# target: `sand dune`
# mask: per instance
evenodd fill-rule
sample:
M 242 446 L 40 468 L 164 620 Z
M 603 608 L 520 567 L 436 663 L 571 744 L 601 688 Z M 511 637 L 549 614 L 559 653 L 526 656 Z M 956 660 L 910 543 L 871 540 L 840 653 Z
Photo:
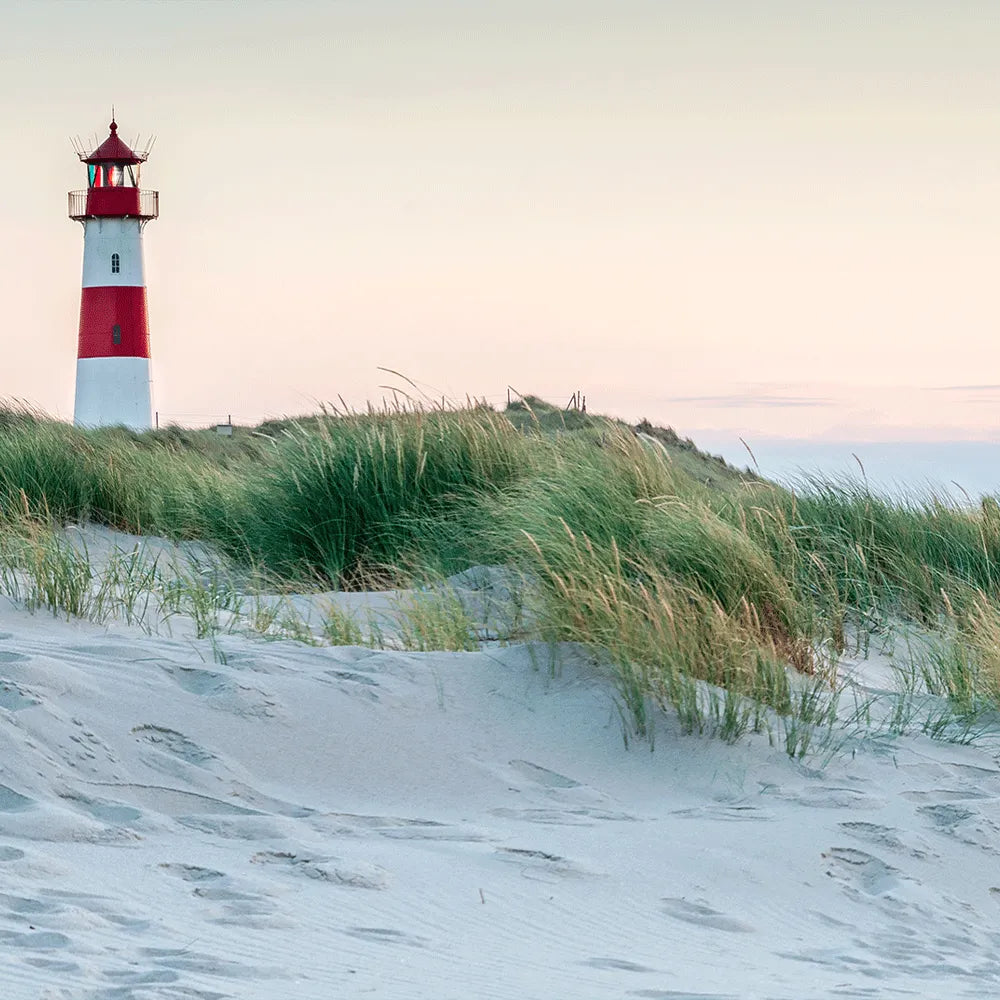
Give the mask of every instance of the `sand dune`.
M 609 686 L 573 649 L 556 650 L 526 645 L 464 653 L 412 653 L 255 640 L 238 634 L 195 640 L 178 623 L 170 637 L 28 613 L 5 601 L 0 610 L 0 994 L 4 999 L 143 1000 L 372 997 L 400 998 L 633 998 L 981 997 L 1000 987 L 1000 771 L 991 751 L 911 737 L 869 742 L 828 762 L 795 763 L 760 736 L 734 746 L 679 734 L 669 717 L 659 720 L 654 744 L 626 747 Z

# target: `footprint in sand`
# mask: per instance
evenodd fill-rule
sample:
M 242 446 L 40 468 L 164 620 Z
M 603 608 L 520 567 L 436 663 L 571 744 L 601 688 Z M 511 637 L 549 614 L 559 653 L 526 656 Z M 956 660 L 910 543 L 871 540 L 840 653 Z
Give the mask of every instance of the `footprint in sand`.
M 774 814 L 752 805 L 738 804 L 740 805 L 705 805 L 670 811 L 670 815 L 681 818 L 700 819 L 729 822 L 745 822 L 774 821 Z
M 184 690 L 192 694 L 200 696 L 213 696 L 233 689 L 235 685 L 220 673 L 195 668 L 181 667 L 164 667 L 169 676 Z
M 386 871 L 377 865 L 366 865 L 356 868 L 349 868 L 330 857 L 317 857 L 286 852 L 262 851 L 251 856 L 251 862 L 256 864 L 279 865 L 288 869 L 291 874 L 344 887 L 379 890 L 387 888 Z
M 25 796 L 4 785 L 0 785 L 0 812 L 20 812 L 34 807 L 36 804 L 35 800 Z
M 234 887 L 234 880 L 222 872 L 185 865 L 162 864 L 161 868 L 171 870 L 167 874 L 175 874 L 183 880 L 193 883 L 192 895 L 198 898 L 213 901 L 246 903 L 247 902 L 262 902 L 266 898 L 258 893 L 245 891 Z
M 928 791 L 919 790 L 903 792 L 902 797 L 911 801 L 931 801 L 935 803 L 952 802 L 957 802 L 981 799 L 989 797 L 988 793 L 971 789 L 933 789 Z
M 310 826 L 326 835 L 339 836 L 357 836 L 361 831 L 374 830 L 382 837 L 395 840 L 445 841 L 463 843 L 481 842 L 489 838 L 487 834 L 474 828 L 448 825 L 437 821 L 427 819 L 342 813 L 322 813 L 312 815 Z
M 183 948 L 179 949 L 165 949 L 148 947 L 140 949 L 140 954 L 150 959 L 156 967 L 184 972 L 201 973 L 220 977 L 238 979 L 250 979 L 270 977 L 273 973 L 269 970 L 257 969 L 216 956 Z
M 997 837 L 1000 829 L 994 821 L 980 813 L 957 804 L 943 803 L 921 806 L 916 809 L 917 814 L 929 821 L 932 829 L 937 833 L 977 848 L 987 854 L 994 855 L 1000 854 L 997 844 Z
M 515 759 L 509 762 L 511 768 L 524 777 L 541 785 L 552 788 L 576 788 L 581 787 L 580 782 L 526 760 Z
M 70 938 L 61 933 L 48 931 L 31 931 L 24 933 L 0 931 L 0 942 L 10 948 L 36 951 L 41 950 L 54 950 L 68 947 L 71 943 Z
M 877 857 L 853 848 L 833 847 L 821 856 L 829 862 L 827 874 L 854 888 L 872 896 L 881 895 L 891 891 L 899 886 L 902 877 L 900 872 Z
M 185 762 L 199 767 L 206 768 L 217 760 L 215 755 L 177 731 L 152 724 L 146 724 L 133 727 L 132 732 L 138 740 L 158 750 L 171 755 Z
M 343 692 L 361 697 L 372 702 L 377 702 L 381 699 L 375 689 L 379 687 L 379 683 L 373 677 L 355 671 L 339 669 L 332 669 L 324 672 L 323 676 L 319 678 L 325 683 L 333 685 Z
M 132 987 L 174 983 L 180 978 L 179 973 L 165 969 L 140 972 L 132 970 L 108 970 L 103 973 L 105 979 L 122 984 L 120 994 L 117 988 L 114 993 L 120 996 L 133 996 Z
M 0 708 L 14 713 L 40 704 L 39 700 L 28 695 L 23 689 L 13 682 L 8 680 L 0 680 Z
M 234 879 L 220 871 L 195 865 L 180 863 L 162 863 L 159 867 L 164 873 L 192 884 L 192 896 L 218 906 L 220 915 L 209 918 L 210 922 L 222 925 L 264 928 L 279 926 L 272 916 L 278 908 L 273 900 L 259 893 L 242 889 Z
M 520 868 L 523 877 L 537 881 L 552 882 L 567 878 L 585 878 L 591 874 L 565 857 L 535 849 L 499 847 L 496 850 L 499 860 L 515 864 Z
M 372 676 L 354 671 L 340 670 L 331 670 L 324 671 L 325 675 L 335 679 L 353 682 L 372 687 L 378 687 L 379 683 Z
M 345 930 L 344 934 L 363 940 L 382 944 L 401 945 L 420 948 L 426 947 L 427 940 L 421 937 L 407 934 L 401 931 L 389 928 L 369 927 L 350 927 Z
M 668 898 L 663 899 L 664 911 L 670 916 L 681 921 L 710 929 L 736 933 L 751 933 L 756 930 L 753 926 L 714 909 L 702 901 L 694 901 L 681 898 Z
M 90 798 L 76 791 L 61 793 L 60 798 L 82 811 L 101 822 L 116 825 L 128 826 L 143 818 L 142 811 L 132 806 L 106 800 Z
M 33 967 L 61 973 L 78 973 L 81 967 L 75 962 L 60 959 L 56 959 L 40 956 L 27 958 L 24 960 L 26 964 Z
M 185 692 L 206 699 L 212 707 L 222 708 L 239 716 L 257 718 L 270 718 L 274 716 L 277 704 L 271 697 L 257 687 L 238 683 L 219 672 L 173 665 L 162 667 L 169 677 Z
M 49 888 L 43 888 L 38 891 L 41 898 L 33 902 L 40 908 L 37 912 L 45 913 L 52 919 L 61 919 L 64 914 L 72 915 L 74 911 L 83 911 L 99 918 L 123 932 L 144 932 L 151 926 L 151 921 L 142 916 L 121 912 L 121 908 L 107 897 L 86 893 L 79 893 Z M 87 919 L 87 924 L 93 924 L 92 917 Z
M 936 856 L 929 851 L 911 847 L 905 844 L 897 835 L 900 831 L 873 823 L 855 821 L 853 822 L 842 822 L 837 825 L 848 834 L 862 841 L 885 849 L 905 852 L 909 856 L 919 859 Z
M 271 817 L 254 813 L 247 815 L 226 816 L 206 814 L 189 814 L 175 817 L 177 823 L 186 828 L 229 840 L 258 842 L 262 840 L 269 841 L 283 836 L 281 829 Z
M 63 908 L 60 904 L 32 898 L 0 893 L 0 907 L 12 914 L 40 915 L 58 913 Z
M 595 957 L 579 963 L 593 968 L 612 971 L 621 971 L 637 973 L 653 973 L 659 971 L 627 960 L 611 958 Z
M 930 820 L 934 827 L 942 832 L 954 834 L 957 827 L 976 816 L 975 812 L 960 806 L 956 806 L 945 803 L 936 804 L 919 807 L 916 811 Z
M 199 883 L 223 879 L 227 877 L 224 872 L 188 864 L 163 862 L 158 867 L 167 874 L 177 877 L 185 881 Z
M 481 842 L 488 839 L 486 834 L 473 829 L 449 826 L 445 824 L 426 821 L 401 821 L 400 825 L 395 827 L 389 826 L 377 829 L 379 836 L 393 840 L 418 841 L 432 841 L 466 843 Z
M 769 795 L 791 803 L 812 808 L 845 809 L 876 809 L 885 805 L 882 800 L 855 788 L 843 786 L 809 786 L 793 791 L 785 791 L 776 786 L 764 786 L 761 791 L 761 795 Z

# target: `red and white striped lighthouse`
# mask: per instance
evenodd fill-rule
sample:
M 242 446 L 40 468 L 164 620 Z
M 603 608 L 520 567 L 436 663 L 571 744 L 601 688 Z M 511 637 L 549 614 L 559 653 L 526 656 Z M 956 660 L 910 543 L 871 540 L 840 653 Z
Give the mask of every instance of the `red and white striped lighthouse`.
M 69 216 L 84 226 L 84 251 L 74 418 L 75 425 L 89 427 L 121 425 L 137 430 L 150 429 L 152 412 L 147 305 L 142 243 L 144 224 L 158 216 L 158 192 L 139 189 L 140 166 L 147 158 L 149 150 L 136 152 L 117 136 L 117 123 L 112 119 L 109 137 L 92 151 L 78 150 L 79 158 L 88 166 L 88 189 L 69 193 Z

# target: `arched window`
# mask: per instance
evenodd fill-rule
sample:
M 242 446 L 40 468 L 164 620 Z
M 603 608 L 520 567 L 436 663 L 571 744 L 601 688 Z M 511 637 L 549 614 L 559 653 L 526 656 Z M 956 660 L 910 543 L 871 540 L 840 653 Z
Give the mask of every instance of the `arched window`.
M 120 273 L 120 255 L 117 253 L 112 253 L 111 258 L 111 271 L 114 275 Z

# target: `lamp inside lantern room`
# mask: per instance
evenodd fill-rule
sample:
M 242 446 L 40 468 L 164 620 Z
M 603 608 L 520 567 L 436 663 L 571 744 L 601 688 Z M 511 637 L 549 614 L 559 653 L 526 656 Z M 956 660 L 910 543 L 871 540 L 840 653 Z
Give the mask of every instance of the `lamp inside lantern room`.
M 134 169 L 131 164 L 109 163 L 105 164 L 101 163 L 97 164 L 91 163 L 88 167 L 89 188 L 110 187 L 139 187 L 139 171 L 137 164 Z

